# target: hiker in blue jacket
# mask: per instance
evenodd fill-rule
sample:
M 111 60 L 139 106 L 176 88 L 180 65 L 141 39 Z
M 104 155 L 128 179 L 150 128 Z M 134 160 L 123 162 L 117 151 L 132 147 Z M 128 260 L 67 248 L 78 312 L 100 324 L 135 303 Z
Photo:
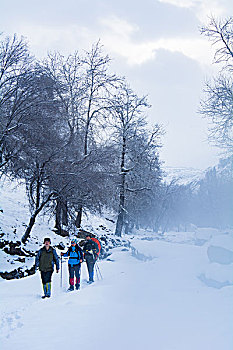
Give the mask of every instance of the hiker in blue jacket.
M 80 272 L 81 264 L 83 260 L 83 254 L 82 250 L 77 243 L 77 239 L 72 239 L 71 244 L 71 245 L 66 253 L 61 253 L 61 255 L 65 257 L 69 257 L 68 263 L 69 273 L 69 280 L 70 286 L 67 291 L 73 291 L 74 289 L 74 274 L 76 278 L 75 288 L 78 290 L 80 287 Z

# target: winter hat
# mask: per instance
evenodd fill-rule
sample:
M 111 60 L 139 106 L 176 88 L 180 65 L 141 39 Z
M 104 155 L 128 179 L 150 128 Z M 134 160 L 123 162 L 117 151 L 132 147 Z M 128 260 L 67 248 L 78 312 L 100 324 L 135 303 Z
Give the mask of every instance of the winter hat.
M 77 239 L 72 239 L 71 242 L 72 245 L 74 243 L 77 244 Z
M 44 238 L 44 244 L 46 242 L 50 242 L 51 244 L 51 239 L 49 238 Z

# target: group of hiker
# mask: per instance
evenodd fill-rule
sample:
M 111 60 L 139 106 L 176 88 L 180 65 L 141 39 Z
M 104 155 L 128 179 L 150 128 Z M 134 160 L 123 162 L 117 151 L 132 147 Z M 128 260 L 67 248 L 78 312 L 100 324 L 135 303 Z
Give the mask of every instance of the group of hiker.
M 99 241 L 95 238 L 91 237 L 91 234 L 87 234 L 85 242 L 82 249 L 78 244 L 77 239 L 72 239 L 71 244 L 66 253 L 61 253 L 61 257 L 68 257 L 69 283 L 70 285 L 67 291 L 71 291 L 80 289 L 80 276 L 81 264 L 85 259 L 88 271 L 89 277 L 88 283 L 94 282 L 94 267 L 99 255 L 100 251 L 100 245 Z M 35 269 L 39 268 L 41 276 L 43 287 L 44 294 L 41 298 L 49 298 L 51 295 L 51 281 L 52 275 L 54 271 L 54 264 L 56 267 L 56 272 L 58 273 L 60 268 L 60 264 L 58 255 L 55 249 L 51 245 L 51 238 L 44 238 L 44 245 L 38 252 L 35 259 Z

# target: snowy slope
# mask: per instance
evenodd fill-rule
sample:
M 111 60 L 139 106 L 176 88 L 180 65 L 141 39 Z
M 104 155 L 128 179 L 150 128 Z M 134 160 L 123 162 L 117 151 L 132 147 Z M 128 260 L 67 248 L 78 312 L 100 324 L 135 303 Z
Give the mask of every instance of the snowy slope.
M 30 218 L 30 211 L 26 194 L 25 186 L 24 182 L 11 181 L 5 177 L 1 179 L 0 194 L 0 237 L 2 241 L 15 242 L 20 241 L 24 233 Z M 73 235 L 77 234 L 77 229 L 70 233 L 70 237 L 66 238 L 59 236 L 53 231 L 54 225 L 54 216 L 47 213 L 40 215 L 36 218 L 36 222 L 32 230 L 29 241 L 25 245 L 21 244 L 21 248 L 26 249 L 26 251 L 36 252 L 41 247 L 44 237 L 50 237 L 52 241 L 52 245 L 55 246 L 61 245 L 68 246 Z M 111 235 L 114 231 L 115 225 L 112 221 L 116 217 L 111 213 L 106 213 L 106 215 L 101 217 L 98 215 L 83 214 L 82 228 L 98 235 L 107 234 L 111 237 Z M 20 268 L 23 271 L 33 266 L 34 262 L 34 257 L 24 257 L 16 255 L 9 255 L 0 249 L 0 271 L 5 272 Z
M 205 171 L 199 169 L 188 167 L 172 167 L 166 166 L 165 168 L 164 166 L 165 177 L 165 181 L 168 183 L 172 181 L 172 180 L 176 180 L 178 184 L 183 185 L 189 184 L 189 183 L 193 182 L 197 182 L 202 179 L 205 175 Z
M 233 170 L 233 162 L 232 157 L 227 157 L 229 158 L 224 158 L 220 159 L 218 164 L 214 167 L 210 167 L 205 170 L 189 167 L 178 167 L 164 166 L 165 180 L 168 183 L 173 180 L 176 180 L 177 183 L 181 185 L 186 185 L 190 183 L 196 183 L 204 179 L 207 173 L 211 171 L 215 171 L 217 177 L 222 178 L 228 178 L 232 179 L 233 173 L 232 168 Z
M 7 177 L 1 180 L 0 195 L 0 207 L 2 211 L 0 214 L 0 228 L 1 238 L 10 242 L 20 241 L 22 237 L 30 218 L 30 212 L 28 204 L 28 201 L 25 190 L 25 186 L 23 182 L 10 181 Z M 34 251 L 38 250 L 41 245 L 44 237 L 49 236 L 52 238 L 53 244 L 58 244 L 66 241 L 61 237 L 55 235 L 52 231 L 54 223 L 48 215 L 43 216 L 39 216 L 36 221 L 35 226 L 32 232 L 30 242 L 25 245 L 24 248 Z M 25 262 L 18 261 L 19 256 L 8 255 L 0 249 L 0 271 L 10 271 L 19 267 L 26 268 L 26 267 L 30 268 L 34 262 L 34 258 L 28 257 Z

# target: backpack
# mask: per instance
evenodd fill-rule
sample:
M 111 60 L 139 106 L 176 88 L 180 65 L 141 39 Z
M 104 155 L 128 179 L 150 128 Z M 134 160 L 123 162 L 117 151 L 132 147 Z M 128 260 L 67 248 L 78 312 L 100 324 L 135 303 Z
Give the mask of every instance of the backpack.
M 96 238 L 95 237 L 91 237 L 91 240 L 95 242 L 98 246 L 99 252 L 98 250 L 97 256 L 99 256 L 101 249 L 101 245 L 100 241 Z
M 81 251 L 82 251 L 80 247 L 79 247 L 77 243 L 75 246 L 75 251 L 78 255 L 80 259 L 82 259 L 82 255 Z M 72 252 L 72 247 L 69 247 L 68 251 L 69 253 Z

